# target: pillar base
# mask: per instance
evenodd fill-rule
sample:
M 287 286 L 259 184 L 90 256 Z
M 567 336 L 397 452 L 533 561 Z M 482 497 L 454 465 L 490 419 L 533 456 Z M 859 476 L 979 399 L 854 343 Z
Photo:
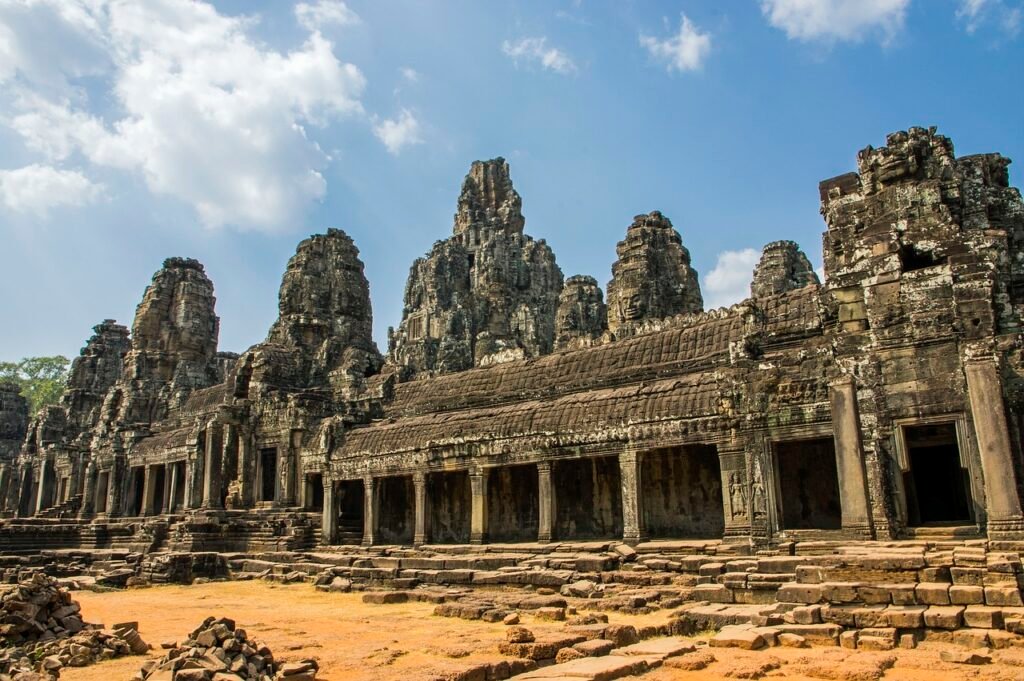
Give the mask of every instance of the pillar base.
M 647 540 L 647 536 L 643 533 L 639 532 L 629 532 L 623 534 L 622 541 L 624 543 L 631 546 L 635 546 Z
M 850 535 L 851 537 L 870 540 L 875 538 L 873 527 L 870 521 L 861 521 L 859 522 L 847 522 L 842 524 L 841 532 L 845 535 Z
M 986 524 L 985 533 L 990 539 L 999 540 L 1003 540 L 1020 541 L 1024 540 L 1024 518 L 993 519 L 989 518 Z

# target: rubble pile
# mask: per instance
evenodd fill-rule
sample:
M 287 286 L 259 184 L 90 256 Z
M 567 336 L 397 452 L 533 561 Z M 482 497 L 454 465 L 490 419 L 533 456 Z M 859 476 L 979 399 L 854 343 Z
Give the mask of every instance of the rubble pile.
M 14 645 L 67 637 L 81 632 L 86 626 L 81 617 L 79 605 L 71 599 L 70 592 L 60 587 L 56 579 L 37 571 L 4 592 L 0 599 L 0 636 L 5 643 Z
M 63 667 L 82 667 L 101 661 L 131 654 L 145 654 L 150 648 L 139 636 L 135 622 L 115 626 L 113 631 L 105 631 L 82 620 L 78 603 L 73 600 L 69 591 L 62 587 L 56 579 L 36 571 L 5 591 L 0 598 L 0 635 L 6 647 L 0 657 L 0 681 L 8 679 L 57 679 Z
M 314 681 L 319 667 L 318 663 L 311 659 L 292 662 L 277 662 L 269 648 L 249 638 L 245 630 L 237 627 L 232 619 L 208 617 L 181 645 L 173 645 L 164 657 L 146 662 L 135 677 L 136 681 L 233 681 Z

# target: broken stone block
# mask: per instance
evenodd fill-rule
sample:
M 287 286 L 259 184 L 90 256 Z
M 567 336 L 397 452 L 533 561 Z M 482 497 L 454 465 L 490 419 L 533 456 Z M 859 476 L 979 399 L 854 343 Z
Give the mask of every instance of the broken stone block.
M 757 650 L 766 647 L 766 643 L 763 637 L 751 629 L 746 627 L 726 626 L 708 641 L 711 647 L 732 647 L 747 650 Z
M 991 663 L 991 658 L 988 653 L 988 649 L 974 650 L 955 650 L 945 649 L 940 652 L 940 658 L 945 662 L 968 665 L 979 665 Z

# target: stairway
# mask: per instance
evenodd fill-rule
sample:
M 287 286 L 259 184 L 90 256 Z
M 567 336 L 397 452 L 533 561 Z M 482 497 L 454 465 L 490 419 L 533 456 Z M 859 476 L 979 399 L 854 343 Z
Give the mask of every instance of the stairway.
M 82 499 L 82 494 L 77 494 L 70 497 L 60 505 L 51 507 L 40 512 L 34 517 L 53 519 L 57 519 L 76 518 L 81 507 Z

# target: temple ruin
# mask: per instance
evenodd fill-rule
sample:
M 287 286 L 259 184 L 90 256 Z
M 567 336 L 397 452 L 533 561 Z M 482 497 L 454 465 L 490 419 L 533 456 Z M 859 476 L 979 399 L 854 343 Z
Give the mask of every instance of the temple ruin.
M 636 216 L 627 228 L 604 293 L 593 276 L 564 276 L 549 245 L 526 234 L 521 202 L 504 159 L 473 163 L 458 200 L 452 233 L 411 265 L 401 320 L 382 355 L 373 341 L 369 286 L 354 241 L 335 228 L 300 243 L 281 281 L 278 316 L 264 341 L 237 355 L 219 351 L 213 284 L 195 259 L 168 258 L 143 294 L 130 330 L 108 319 L 97 326 L 72 367 L 61 402 L 31 417 L 15 386 L 0 384 L 0 551 L 124 546 L 145 552 L 299 550 L 319 545 L 421 545 L 610 540 L 705 539 L 738 554 L 788 542 L 890 540 L 928 536 L 1024 543 L 1022 435 L 1024 431 L 1024 205 L 1000 154 L 955 157 L 952 142 L 932 129 L 912 128 L 858 153 L 856 171 L 820 183 L 825 281 L 793 241 L 770 242 L 754 272 L 750 298 L 728 308 L 705 311 L 698 278 L 679 232 L 660 211 Z

